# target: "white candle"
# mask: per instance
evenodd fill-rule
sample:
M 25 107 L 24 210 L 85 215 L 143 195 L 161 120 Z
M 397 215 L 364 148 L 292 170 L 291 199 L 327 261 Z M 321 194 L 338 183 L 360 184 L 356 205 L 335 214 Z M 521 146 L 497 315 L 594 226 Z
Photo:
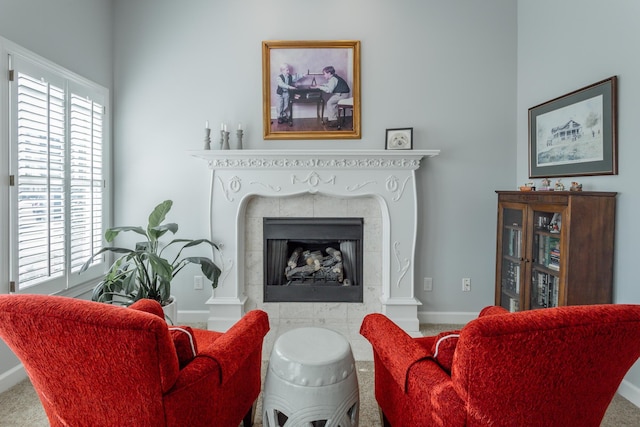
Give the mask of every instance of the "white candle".
M 242 127 L 240 122 L 238 125 L 238 130 L 242 130 Z
M 205 129 L 208 129 L 209 127 L 209 123 L 208 119 L 205 123 Z
M 224 129 L 225 133 L 227 130 L 227 126 L 228 125 L 224 124 Z

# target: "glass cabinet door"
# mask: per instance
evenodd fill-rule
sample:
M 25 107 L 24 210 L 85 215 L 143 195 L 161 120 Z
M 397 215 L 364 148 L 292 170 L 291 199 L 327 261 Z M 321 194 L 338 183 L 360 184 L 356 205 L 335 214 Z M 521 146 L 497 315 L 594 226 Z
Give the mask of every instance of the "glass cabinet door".
M 533 239 L 532 256 L 533 260 L 532 267 L 530 309 L 558 307 L 561 261 L 561 245 L 562 213 L 533 210 Z
M 500 302 L 501 306 L 512 312 L 520 311 L 523 308 L 521 298 L 521 269 L 523 264 L 524 250 L 524 238 L 523 231 L 524 209 L 518 209 L 504 208 L 502 211 L 502 246 L 501 269 L 500 273 L 501 281 L 501 289 Z
M 535 192 L 509 191 L 497 191 L 498 201 L 496 228 L 496 259 L 494 288 L 495 304 L 512 311 L 520 311 L 576 305 L 599 304 L 610 304 L 613 298 L 613 278 L 616 193 L 604 192 L 539 191 Z

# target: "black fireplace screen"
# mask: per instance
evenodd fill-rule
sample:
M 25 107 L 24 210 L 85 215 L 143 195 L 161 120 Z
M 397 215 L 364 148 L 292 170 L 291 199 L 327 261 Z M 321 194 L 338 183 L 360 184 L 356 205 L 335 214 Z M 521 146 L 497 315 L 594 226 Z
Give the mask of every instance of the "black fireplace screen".
M 362 218 L 264 218 L 263 226 L 264 238 L 264 302 L 362 302 L 362 258 L 363 222 Z

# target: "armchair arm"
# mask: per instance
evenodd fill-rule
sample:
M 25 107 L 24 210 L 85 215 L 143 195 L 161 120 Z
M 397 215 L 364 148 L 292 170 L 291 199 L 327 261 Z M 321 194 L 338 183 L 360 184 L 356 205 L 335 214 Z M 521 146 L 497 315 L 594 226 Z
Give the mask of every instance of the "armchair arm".
M 202 357 L 199 354 L 196 358 L 180 370 L 178 377 L 169 393 L 175 394 L 177 392 L 184 392 L 191 389 L 202 390 L 202 380 L 207 377 L 211 378 L 207 386 L 212 388 L 219 387 L 220 383 L 218 382 L 221 376 L 220 367 L 216 360 L 206 356 Z
M 129 306 L 130 309 L 134 309 L 140 311 L 149 313 L 154 314 L 163 319 L 165 318 L 164 313 L 162 307 L 158 301 L 150 299 L 141 299 Z
M 500 306 L 487 306 L 481 310 L 478 317 L 483 317 L 485 316 L 498 315 L 511 313 L 506 309 Z
M 402 390 L 407 392 L 407 379 L 410 368 L 417 362 L 432 356 L 429 350 L 420 345 L 403 330 L 384 315 L 376 313 L 377 314 L 370 314 L 365 317 L 361 326 L 360 333 L 372 344 L 374 351 L 379 359 Z
M 199 348 L 199 353 L 196 359 L 203 356 L 214 359 L 220 366 L 220 383 L 224 384 L 243 364 L 248 357 L 255 352 L 261 350 L 264 337 L 270 328 L 267 313 L 260 310 L 252 310 L 244 316 L 225 333 L 220 336 L 211 343 L 203 347 Z

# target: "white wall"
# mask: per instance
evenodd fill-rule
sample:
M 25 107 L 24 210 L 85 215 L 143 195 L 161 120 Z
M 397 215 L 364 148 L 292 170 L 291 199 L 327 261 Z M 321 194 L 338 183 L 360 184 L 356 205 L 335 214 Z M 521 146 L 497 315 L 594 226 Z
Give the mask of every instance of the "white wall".
M 0 36 L 99 84 L 111 89 L 112 85 L 112 4 L 110 0 L 68 0 L 62 1 L 40 0 L 0 0 Z M 23 371 L 15 368 L 19 365 L 17 359 L 1 340 L 0 343 L 0 392 L 25 376 Z M 0 185 L 0 243 L 4 251 L 7 236 L 4 233 L 8 218 L 7 191 L 8 161 L 3 157 L 0 161 L 0 174 L 3 178 Z M 8 257 L 3 253 L 0 262 L 0 293 L 8 293 Z M 2 100 L 0 112 L 5 113 L 6 74 L 3 67 L 0 95 Z M 7 135 L 3 128 L 0 137 L 0 152 L 6 153 Z M 0 64 L 6 64 L 3 57 Z
M 209 173 L 204 162 L 190 157 L 185 150 L 202 149 L 204 120 L 209 120 L 215 130 L 221 121 L 246 126 L 244 148 L 384 148 L 385 128 L 414 127 L 415 149 L 442 149 L 442 155 L 426 162 L 418 175 L 423 220 L 417 245 L 419 260 L 415 273 L 419 280 L 416 295 L 424 304 L 421 310 L 440 312 L 476 312 L 493 301 L 496 211 L 495 190 L 515 187 L 516 51 L 516 7 L 514 1 L 360 0 L 313 3 L 288 0 L 246 0 L 234 2 L 191 0 L 185 3 L 165 0 L 116 0 L 115 17 L 115 222 L 119 225 L 142 223 L 153 205 L 166 197 L 174 200 L 174 211 L 169 217 L 180 224 L 182 237 L 198 237 L 207 232 Z M 329 40 L 350 39 L 361 40 L 362 140 L 262 141 L 261 42 L 265 40 Z M 181 277 L 174 289 L 182 310 L 203 310 L 210 291 L 192 291 L 194 269 Z M 434 292 L 423 293 L 421 283 L 424 276 L 433 277 Z M 461 293 L 461 277 L 472 277 L 472 293 Z
M 615 176 L 579 177 L 586 190 L 619 192 L 617 202 L 614 283 L 614 303 L 640 303 L 640 289 L 637 275 L 639 223 L 637 219 L 640 206 L 640 169 L 637 165 L 640 152 L 637 136 L 640 132 L 640 104 L 637 97 L 640 92 L 640 60 L 631 47 L 640 43 L 640 31 L 637 22 L 640 12 L 640 3 L 636 0 L 619 0 L 611 2 L 596 0 L 518 0 L 518 90 L 517 113 L 517 169 L 518 182 L 526 182 L 528 178 L 528 134 L 527 113 L 531 107 L 614 75 L 618 75 L 618 128 L 619 174 Z M 626 378 L 633 388 L 634 396 L 625 396 L 640 405 L 640 364 L 636 364 Z

